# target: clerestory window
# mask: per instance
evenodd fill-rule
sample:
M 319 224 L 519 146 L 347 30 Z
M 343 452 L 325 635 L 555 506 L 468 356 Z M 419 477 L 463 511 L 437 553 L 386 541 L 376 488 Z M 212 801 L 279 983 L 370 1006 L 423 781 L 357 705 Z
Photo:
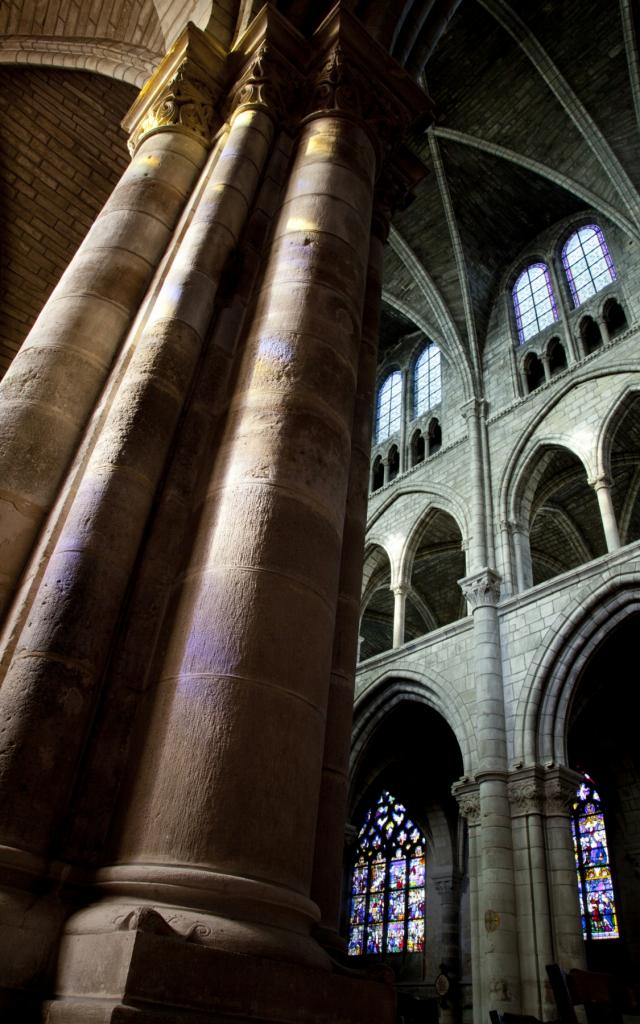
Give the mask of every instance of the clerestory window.
M 410 818 L 405 807 L 385 790 L 367 814 L 359 833 L 355 864 L 351 879 L 350 919 L 348 952 L 351 956 L 423 952 L 425 942 L 425 838 L 421 831 Z
M 512 295 L 520 344 L 525 342 L 558 319 L 558 313 L 548 268 L 545 263 L 535 263 L 528 266 L 518 277 L 513 288 Z
M 578 881 L 578 890 L 583 936 L 586 941 L 619 938 L 619 934 L 606 831 L 601 800 L 592 779 L 585 774 L 576 794 L 572 810 L 571 824 Z
M 430 343 L 425 347 L 416 361 L 414 373 L 414 417 L 418 417 L 440 403 L 442 394 L 441 363 L 441 355 L 439 347 L 435 343 Z
M 574 232 L 567 240 L 562 250 L 562 260 L 575 307 L 579 306 L 607 285 L 616 280 L 616 271 L 602 231 L 597 224 L 589 224 Z
M 387 376 L 379 389 L 376 410 L 376 418 L 375 441 L 379 442 L 383 441 L 400 429 L 402 410 L 402 374 L 398 371 L 394 371 Z

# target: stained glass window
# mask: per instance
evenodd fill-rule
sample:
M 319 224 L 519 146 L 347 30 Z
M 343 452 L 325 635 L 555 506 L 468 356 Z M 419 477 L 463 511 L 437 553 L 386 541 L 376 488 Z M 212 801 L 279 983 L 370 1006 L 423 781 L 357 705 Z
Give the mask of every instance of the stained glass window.
M 425 347 L 416 361 L 414 375 L 414 417 L 420 416 L 441 402 L 441 357 L 440 350 L 436 344 L 430 343 Z
M 402 376 L 399 371 L 395 371 L 388 375 L 379 389 L 376 413 L 376 428 L 375 433 L 377 442 L 383 441 L 400 428 L 402 405 Z
M 548 269 L 544 263 L 535 263 L 526 268 L 516 280 L 512 293 L 519 338 L 522 344 L 559 318 Z
M 617 917 L 610 865 L 607 839 L 600 797 L 591 778 L 586 773 L 577 791 L 573 807 L 571 823 L 577 874 L 579 902 L 584 940 L 610 939 L 619 937 Z
M 562 258 L 564 267 L 571 290 L 574 304 L 577 307 L 608 284 L 616 279 L 616 271 L 601 229 L 594 223 L 581 228 L 569 237 L 562 250 Z
M 367 814 L 359 834 L 355 865 L 352 873 L 348 954 L 355 956 L 386 953 L 419 953 L 424 950 L 425 934 L 425 840 L 421 831 L 409 817 L 406 808 L 388 792 L 384 791 L 373 808 Z

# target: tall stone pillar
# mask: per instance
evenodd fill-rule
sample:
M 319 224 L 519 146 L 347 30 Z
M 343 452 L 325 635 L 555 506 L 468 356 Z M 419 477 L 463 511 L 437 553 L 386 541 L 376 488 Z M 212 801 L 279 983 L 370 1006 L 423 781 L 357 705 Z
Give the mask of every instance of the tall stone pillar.
M 576 879 L 576 867 L 570 823 L 570 813 L 581 778 L 580 774 L 562 766 L 545 767 L 545 834 L 548 860 L 547 875 L 550 902 L 553 952 L 552 961 L 560 963 L 565 970 L 585 967 L 585 946 L 581 930 Z
M 55 289 L 0 385 L 0 548 L 3 554 L 0 575 L 0 617 L 6 611 L 29 555 L 79 443 L 111 367 L 167 246 L 187 199 L 204 164 L 215 124 L 214 103 L 220 91 L 223 58 L 204 34 L 190 25 L 181 35 L 128 115 L 126 126 L 131 132 L 132 161 Z
M 393 648 L 401 647 L 405 641 L 405 624 L 406 602 L 408 591 L 408 585 L 400 583 L 391 588 L 394 595 L 393 641 Z
M 516 900 L 518 912 L 518 939 L 522 985 L 522 1008 L 524 1013 L 543 1019 L 552 1019 L 557 1011 L 547 982 L 545 965 L 553 961 L 544 825 L 544 785 L 543 770 L 535 766 L 516 770 L 510 774 L 508 785 L 512 816 Z
M 493 570 L 484 568 L 459 581 L 474 616 L 474 664 L 476 695 L 477 768 L 474 773 L 478 788 L 480 811 L 480 826 L 478 834 L 478 900 L 480 949 L 478 960 L 480 975 L 474 982 L 474 988 L 480 992 L 480 1019 L 484 1021 L 491 1009 L 520 1011 L 520 982 L 511 818 L 507 787 L 507 752 L 498 614 L 499 578 Z
M 356 401 L 354 410 L 351 461 L 343 537 L 340 577 L 326 723 L 322 775 L 315 843 L 311 895 L 322 913 L 315 935 L 323 945 L 343 951 L 346 943 L 339 935 L 342 889 L 343 838 L 347 814 L 349 757 L 356 660 L 359 644 L 360 601 L 368 493 L 367 488 L 372 426 L 371 410 L 374 404 L 382 283 L 383 241 L 377 232 L 371 237 L 363 318 Z
M 611 482 L 608 477 L 602 475 L 589 482 L 596 492 L 608 553 L 620 549 L 620 540 L 619 531 L 611 494 Z
M 476 782 L 468 777 L 464 777 L 452 786 L 452 792 L 457 801 L 460 815 L 467 821 L 468 835 L 469 904 L 471 943 L 471 960 L 472 984 L 478 991 L 480 987 L 479 980 L 482 975 L 481 959 L 482 937 L 482 923 L 480 917 L 479 885 L 481 880 L 480 834 L 480 805 L 479 788 Z M 473 1000 L 473 1024 L 484 1024 L 481 1001 L 478 997 Z
M 116 857 L 92 876 L 93 901 L 67 920 L 58 963 L 56 999 L 50 1020 L 72 1021 L 100 994 L 102 1020 L 123 1019 L 128 1004 L 144 1005 L 148 1020 L 167 1005 L 176 1024 L 197 1012 L 199 1020 L 290 1019 L 292 1004 L 302 1019 L 391 1021 L 394 995 L 385 984 L 331 974 L 331 962 L 312 935 L 321 913 L 311 897 L 317 827 L 321 817 L 323 766 L 332 767 L 328 740 L 341 753 L 350 702 L 331 688 L 332 668 L 346 674 L 349 663 L 334 653 L 341 578 L 350 596 L 358 561 L 344 561 L 345 530 L 360 531 L 367 476 L 363 447 L 371 416 L 373 387 L 359 383 L 373 377 L 372 352 L 362 352 L 362 317 L 368 266 L 372 266 L 371 228 L 374 181 L 392 134 L 428 105 L 423 92 L 373 43 L 357 20 L 337 6 L 298 55 L 299 70 L 312 53 L 307 85 L 297 96 L 313 98 L 302 116 L 284 198 L 278 212 L 233 375 L 233 388 L 215 452 L 206 470 L 191 553 L 176 583 L 155 655 L 153 684 L 140 719 L 114 839 Z M 271 92 L 257 84 L 225 143 L 236 156 L 252 154 L 249 163 L 221 182 L 219 206 L 212 196 L 195 204 L 190 231 L 201 213 L 208 224 L 215 209 L 233 225 L 238 198 L 223 194 L 227 184 L 250 206 L 249 186 L 263 165 L 270 136 Z M 195 257 L 189 249 L 190 300 L 171 312 L 171 325 L 181 315 L 204 318 L 216 280 L 202 271 L 234 237 L 234 230 L 211 240 L 204 229 L 194 235 Z M 353 477 L 357 511 L 347 505 L 355 449 L 360 468 Z M 353 648 L 358 618 L 340 641 Z M 278 23 L 280 16 L 269 5 L 258 18 Z M 252 143 L 233 133 L 236 123 L 251 133 Z M 257 63 L 269 59 L 276 44 L 271 40 Z
M 468 428 L 471 493 L 471 513 L 472 525 L 470 543 L 470 568 L 472 572 L 487 564 L 487 523 L 486 519 L 484 454 L 483 449 L 481 415 L 481 401 L 474 398 L 465 403 L 461 409 Z

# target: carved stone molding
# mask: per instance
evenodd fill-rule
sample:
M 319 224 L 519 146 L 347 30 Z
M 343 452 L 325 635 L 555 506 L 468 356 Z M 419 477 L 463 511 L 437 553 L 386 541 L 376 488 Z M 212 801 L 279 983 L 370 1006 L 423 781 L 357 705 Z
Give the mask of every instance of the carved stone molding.
M 563 766 L 550 766 L 545 769 L 545 812 L 547 816 L 555 815 L 568 816 L 576 799 L 576 791 L 583 777 L 578 773 Z
M 480 819 L 480 801 L 479 786 L 475 780 L 463 778 L 463 779 L 453 784 L 451 791 L 458 804 L 459 814 L 466 819 L 469 826 L 479 825 Z
M 498 603 L 500 595 L 501 576 L 487 566 L 477 572 L 461 579 L 458 583 L 462 590 L 465 597 L 473 611 L 481 607 L 493 607 Z
M 540 768 L 533 767 L 520 770 L 509 777 L 508 785 L 508 794 L 513 817 L 525 816 L 531 814 L 542 814 L 544 807 L 544 782 Z
M 216 124 L 215 105 L 220 89 L 225 56 L 205 34 L 190 24 L 183 32 L 143 89 L 123 121 L 123 128 L 129 132 L 129 150 L 133 155 L 144 138 L 161 131 L 177 131 L 194 137 L 206 146 L 210 145 Z

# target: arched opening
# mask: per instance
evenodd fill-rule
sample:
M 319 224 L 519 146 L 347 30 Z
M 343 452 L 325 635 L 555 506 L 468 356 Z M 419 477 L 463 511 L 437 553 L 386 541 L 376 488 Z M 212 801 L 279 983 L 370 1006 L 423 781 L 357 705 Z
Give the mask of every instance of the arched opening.
M 550 373 L 552 377 L 558 373 L 562 372 L 567 366 L 567 359 L 565 350 L 559 339 L 554 337 L 550 340 L 547 351 L 548 355 Z
M 609 332 L 609 336 L 612 338 L 626 329 L 628 325 L 626 315 L 623 308 L 616 298 L 610 298 L 605 303 L 603 309 L 603 316 Z
M 434 418 L 429 422 L 428 429 L 428 452 L 429 456 L 434 454 L 442 447 L 442 433 L 438 418 Z
M 392 648 L 393 643 L 394 596 L 390 589 L 391 581 L 391 567 L 386 551 L 378 546 L 374 546 L 366 553 L 363 571 L 363 609 L 360 630 L 360 662 Z
M 585 467 L 578 457 L 566 448 L 555 446 L 546 448 L 541 452 L 536 466 L 529 469 L 527 476 L 531 490 L 529 522 L 529 536 L 531 559 L 532 581 L 535 585 L 592 560 L 606 553 L 606 545 L 597 498 L 594 489 L 588 485 Z
M 611 481 L 611 494 L 621 543 L 625 544 L 640 539 L 640 393 L 633 392 L 622 405 L 611 427 L 607 444 Z
M 414 466 L 423 461 L 425 457 L 425 440 L 421 430 L 417 429 L 412 436 L 410 447 L 411 451 L 411 465 Z
M 640 613 L 634 612 L 610 632 L 585 665 L 572 700 L 568 723 L 567 746 L 570 765 L 581 772 L 586 771 L 594 781 L 600 801 L 593 811 L 602 811 L 607 836 L 595 834 L 589 837 L 587 850 L 586 897 L 596 915 L 595 936 L 587 923 L 586 955 L 589 968 L 628 977 L 640 968 L 640 752 L 637 741 L 637 717 L 630 685 L 629 669 L 637 661 L 637 639 L 640 626 Z M 611 898 L 606 876 L 610 871 L 620 938 L 613 937 L 611 914 L 607 905 Z
M 364 897 L 375 909 L 368 916 L 372 926 L 377 926 L 368 957 L 363 951 L 362 962 L 384 962 L 395 972 L 402 1015 L 412 1020 L 412 1010 L 422 1005 L 423 1019 L 437 1019 L 436 1001 L 427 1006 L 421 1001 L 432 997 L 432 981 L 444 966 L 454 978 L 470 983 L 470 932 L 465 827 L 450 789 L 464 769 L 456 736 L 440 714 L 417 699 L 393 698 L 394 689 L 402 690 L 402 679 L 388 683 L 389 699 L 380 706 L 360 750 L 353 779 L 350 820 L 359 836 L 348 852 L 348 888 L 345 900 L 345 934 L 349 933 L 354 917 L 362 913 L 363 882 L 373 882 L 375 888 Z M 399 849 L 385 850 L 387 831 L 392 839 L 398 839 L 396 827 L 405 813 L 413 825 Z M 422 844 L 425 866 L 415 863 L 416 871 L 410 878 L 412 842 Z M 420 941 L 420 871 L 425 871 L 424 938 Z M 410 947 L 405 935 L 413 925 L 417 938 Z M 378 844 L 371 853 L 361 848 L 362 840 Z M 393 869 L 399 887 L 388 884 Z M 383 866 L 379 850 L 391 855 Z M 375 880 L 369 862 L 378 864 Z M 399 937 L 388 943 L 389 930 Z M 362 879 L 362 860 L 369 877 Z M 408 916 L 413 899 L 415 917 Z M 404 941 L 404 949 L 397 949 L 397 941 Z M 385 793 L 393 796 L 393 803 L 384 797 Z M 356 736 L 359 731 L 356 711 Z
M 373 464 L 371 478 L 371 491 L 374 492 L 383 486 L 384 482 L 384 466 L 381 455 L 377 455 Z
M 400 460 L 399 451 L 397 445 L 392 445 L 389 451 L 388 458 L 388 481 L 390 482 L 394 480 L 398 475 L 400 467 Z
M 458 582 L 465 574 L 465 560 L 460 529 L 451 515 L 439 509 L 433 509 L 424 521 L 416 546 L 411 575 L 411 587 L 407 601 L 405 624 L 405 637 L 407 641 L 448 624 L 466 615 L 466 606 Z
M 580 322 L 580 334 L 583 350 L 586 356 L 602 346 L 602 337 L 599 325 L 591 316 L 585 316 Z
M 531 352 L 526 357 L 524 363 L 524 369 L 528 393 L 531 393 L 545 381 L 545 376 L 543 363 L 535 353 Z

